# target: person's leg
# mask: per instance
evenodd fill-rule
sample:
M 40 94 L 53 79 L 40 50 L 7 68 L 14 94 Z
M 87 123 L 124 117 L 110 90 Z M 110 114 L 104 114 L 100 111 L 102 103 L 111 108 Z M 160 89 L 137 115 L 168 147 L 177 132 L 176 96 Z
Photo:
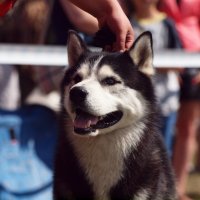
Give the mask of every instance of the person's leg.
M 162 117 L 162 121 L 163 123 L 162 122 L 161 132 L 163 136 L 167 151 L 170 158 L 171 158 L 173 149 L 173 141 L 175 133 L 176 122 L 177 116 L 177 112 L 173 112 L 171 113 L 167 116 L 166 117 Z
M 198 102 L 193 102 L 189 101 L 187 102 L 182 102 L 181 105 L 178 118 L 177 127 L 177 134 L 175 146 L 174 150 L 173 163 L 177 180 L 177 191 L 179 196 L 182 196 L 181 200 L 186 199 L 188 198 L 184 197 L 186 189 L 186 183 L 188 175 L 188 166 L 190 162 L 193 155 L 197 125 L 196 120 L 198 116 L 199 111 L 199 107 Z

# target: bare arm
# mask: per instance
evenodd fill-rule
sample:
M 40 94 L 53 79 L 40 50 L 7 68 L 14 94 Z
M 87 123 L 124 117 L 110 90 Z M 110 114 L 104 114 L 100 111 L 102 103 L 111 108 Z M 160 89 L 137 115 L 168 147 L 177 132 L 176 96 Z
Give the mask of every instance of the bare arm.
M 98 22 L 96 18 L 90 14 L 81 9 L 70 2 L 66 0 L 60 0 L 61 3 L 64 9 L 66 14 L 75 27 L 82 32 L 89 34 L 93 34 L 98 31 L 99 27 L 98 26 Z
M 88 1 L 82 0 L 70 0 L 72 3 L 94 16 L 98 21 L 98 25 L 100 28 L 107 25 L 116 36 L 116 42 L 113 44 L 112 49 L 115 50 L 125 50 L 130 48 L 133 43 L 133 38 L 134 40 L 133 34 L 133 30 L 131 25 L 128 19 L 122 9 L 117 0 L 86 0 Z
M 112 10 L 116 8 L 118 9 L 119 4 L 118 4 L 116 0 L 86 0 L 88 1 L 82 0 L 70 0 L 71 2 L 79 7 L 92 15 L 98 19 L 102 17 L 105 13 L 106 14 L 113 11 Z

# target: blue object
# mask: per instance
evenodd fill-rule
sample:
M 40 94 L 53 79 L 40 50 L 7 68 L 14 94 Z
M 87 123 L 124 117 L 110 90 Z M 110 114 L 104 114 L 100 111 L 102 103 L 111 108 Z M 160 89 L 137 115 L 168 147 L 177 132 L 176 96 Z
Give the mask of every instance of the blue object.
M 167 150 L 167 152 L 170 158 L 172 157 L 173 149 L 173 145 L 176 129 L 177 112 L 173 112 L 171 113 L 167 116 L 164 116 L 160 119 L 162 119 L 162 123 L 161 132 L 163 136 L 164 140 Z
M 54 153 L 57 135 L 57 117 L 53 111 L 45 107 L 37 105 L 23 107 L 16 111 L 6 111 L 0 110 L 0 200 L 52 200 L 52 173 Z

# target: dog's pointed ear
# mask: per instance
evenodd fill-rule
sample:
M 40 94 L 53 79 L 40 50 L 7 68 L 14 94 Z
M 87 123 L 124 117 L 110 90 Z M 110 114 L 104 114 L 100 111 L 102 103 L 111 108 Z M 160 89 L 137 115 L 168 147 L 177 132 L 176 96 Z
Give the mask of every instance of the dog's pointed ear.
M 153 55 L 152 40 L 152 36 L 150 32 L 148 31 L 147 31 L 143 33 L 137 38 L 132 47 L 129 51 L 129 54 L 133 61 L 136 65 L 140 71 L 150 76 L 154 74 L 153 61 Z
M 87 47 L 85 43 L 78 34 L 78 33 L 72 30 L 71 29 L 68 33 L 67 47 L 68 59 L 69 67 L 75 66 L 85 51 L 88 51 Z

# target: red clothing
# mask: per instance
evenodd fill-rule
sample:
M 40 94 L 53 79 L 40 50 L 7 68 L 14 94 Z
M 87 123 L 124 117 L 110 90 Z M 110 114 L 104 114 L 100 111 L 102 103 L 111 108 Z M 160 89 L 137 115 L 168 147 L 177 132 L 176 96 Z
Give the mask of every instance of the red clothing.
M 200 51 L 200 0 L 181 0 L 180 6 L 179 4 L 178 6 L 176 0 L 163 0 L 162 3 L 163 1 L 162 11 L 166 12 L 168 16 L 172 18 L 174 21 L 181 40 L 184 48 L 189 51 Z
M 13 6 L 16 1 L 17 0 L 5 0 L 1 3 L 0 4 L 0 17 L 4 16 Z

